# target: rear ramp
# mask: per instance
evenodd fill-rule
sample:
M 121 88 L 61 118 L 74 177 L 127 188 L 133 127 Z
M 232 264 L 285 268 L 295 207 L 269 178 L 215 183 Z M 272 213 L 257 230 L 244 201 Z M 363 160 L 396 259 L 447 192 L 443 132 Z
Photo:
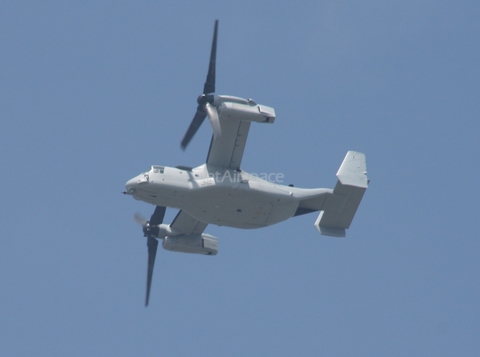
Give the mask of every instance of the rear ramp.
M 348 151 L 336 175 L 338 180 L 332 194 L 328 194 L 323 204 L 318 217 L 314 224 L 318 231 L 323 235 L 338 237 L 346 237 L 345 230 L 349 228 L 368 185 L 365 154 L 353 151 Z

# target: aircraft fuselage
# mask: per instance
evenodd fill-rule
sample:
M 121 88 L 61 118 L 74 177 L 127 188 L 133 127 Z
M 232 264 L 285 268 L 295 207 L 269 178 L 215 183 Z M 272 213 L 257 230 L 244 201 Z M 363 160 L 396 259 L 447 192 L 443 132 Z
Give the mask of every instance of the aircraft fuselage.
M 240 228 L 257 228 L 269 226 L 285 220 L 295 215 L 301 199 L 321 193 L 333 191 L 328 189 L 304 189 L 281 185 L 247 173 L 243 171 L 220 168 L 205 164 L 196 168 L 190 169 L 159 166 L 152 166 L 149 172 L 143 173 L 133 178 L 126 183 L 126 193 L 132 195 L 135 199 L 147 202 L 154 205 L 181 209 L 199 221 L 210 224 Z

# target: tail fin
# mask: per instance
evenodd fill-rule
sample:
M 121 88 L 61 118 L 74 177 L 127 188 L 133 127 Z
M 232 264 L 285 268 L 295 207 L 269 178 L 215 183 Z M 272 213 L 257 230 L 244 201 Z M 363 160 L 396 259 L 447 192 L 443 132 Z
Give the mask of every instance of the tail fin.
M 315 226 L 322 235 L 341 237 L 345 237 L 345 229 L 349 228 L 355 214 L 360 203 L 364 193 L 368 187 L 368 180 L 367 176 L 365 154 L 353 151 L 348 151 L 336 175 L 338 179 L 337 183 L 332 194 L 328 196 L 316 221 Z

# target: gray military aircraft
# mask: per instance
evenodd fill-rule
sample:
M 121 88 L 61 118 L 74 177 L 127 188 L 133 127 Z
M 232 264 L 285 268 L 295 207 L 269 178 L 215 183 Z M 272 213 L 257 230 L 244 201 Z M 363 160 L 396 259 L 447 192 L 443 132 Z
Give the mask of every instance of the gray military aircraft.
M 211 255 L 216 255 L 218 251 L 218 238 L 203 232 L 208 224 L 246 229 L 266 227 L 303 214 L 320 212 L 314 224 L 321 235 L 344 237 L 346 229 L 350 226 L 368 184 L 365 155 L 354 151 L 348 151 L 336 175 L 338 180 L 334 189 L 320 188 L 310 189 L 285 186 L 246 172 L 241 169 L 241 162 L 251 122 L 273 124 L 276 116 L 273 108 L 258 104 L 254 100 L 224 95 L 215 95 L 215 77 L 218 19 L 215 24 L 208 72 L 203 92 L 197 99 L 198 105 L 195 115 L 181 143 L 184 150 L 206 117 L 210 120 L 213 132 L 206 163 L 194 168 L 181 166 L 171 167 L 153 165 L 149 170 L 129 180 L 126 184 L 126 195 L 157 206 L 149 221 L 137 214 L 134 218 L 142 226 L 144 235 L 147 239 L 148 253 L 147 283 L 145 305 L 148 306 L 153 270 L 159 238 L 164 249 L 177 252 Z M 167 206 L 180 210 L 171 224 L 162 224 Z

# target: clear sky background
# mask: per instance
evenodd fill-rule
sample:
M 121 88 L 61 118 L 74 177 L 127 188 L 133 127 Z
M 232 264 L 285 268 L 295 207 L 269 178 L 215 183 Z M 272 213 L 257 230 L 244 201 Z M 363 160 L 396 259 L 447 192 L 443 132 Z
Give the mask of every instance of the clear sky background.
M 80 1 L 4 1 L 0 3 L 0 356 L 480 356 L 479 212 L 480 1 L 296 1 L 288 2 L 258 1 Z M 302 187 L 334 187 L 336 171 L 348 150 L 364 151 L 371 183 L 345 239 L 320 236 L 313 225 L 317 214 L 304 215 L 268 228 L 251 231 L 209 225 L 205 231 L 221 239 L 217 257 L 177 254 L 159 248 L 149 308 L 144 307 L 147 248 L 142 232 L 132 219 L 134 211 L 150 217 L 154 207 L 121 194 L 126 181 L 154 164 L 198 166 L 205 161 L 212 131 L 206 122 L 184 153 L 179 143 L 192 118 L 205 80 L 214 21 L 220 19 L 217 65 L 217 94 L 238 95 L 275 108 L 278 117 L 274 125 L 252 125 L 242 166 L 245 171 L 284 173 L 287 183 Z M 169 209 L 165 221 L 170 222 L 177 212 Z

